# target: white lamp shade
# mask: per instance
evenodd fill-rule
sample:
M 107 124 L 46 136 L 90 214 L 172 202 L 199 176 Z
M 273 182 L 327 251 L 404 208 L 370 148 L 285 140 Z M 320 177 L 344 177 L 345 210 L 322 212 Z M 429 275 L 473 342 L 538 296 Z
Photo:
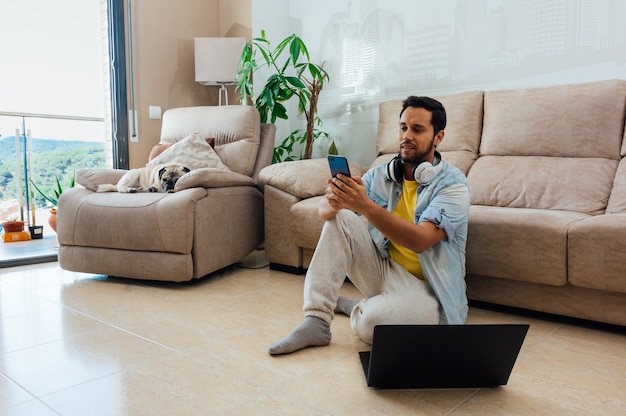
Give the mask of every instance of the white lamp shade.
M 245 38 L 220 38 L 198 37 L 194 39 L 195 47 L 195 81 L 201 84 L 206 85 L 232 84 L 235 80 L 237 68 L 241 53 L 246 42 Z

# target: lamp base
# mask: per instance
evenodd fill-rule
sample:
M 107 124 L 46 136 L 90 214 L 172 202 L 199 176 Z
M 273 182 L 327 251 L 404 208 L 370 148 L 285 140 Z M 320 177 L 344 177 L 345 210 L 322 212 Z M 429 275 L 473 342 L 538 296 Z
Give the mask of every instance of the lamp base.
M 226 84 L 221 84 L 221 86 L 219 92 L 219 106 L 222 106 L 222 95 L 226 96 L 225 97 L 225 104 L 227 107 L 229 102 L 228 97 L 228 91 L 225 85 Z

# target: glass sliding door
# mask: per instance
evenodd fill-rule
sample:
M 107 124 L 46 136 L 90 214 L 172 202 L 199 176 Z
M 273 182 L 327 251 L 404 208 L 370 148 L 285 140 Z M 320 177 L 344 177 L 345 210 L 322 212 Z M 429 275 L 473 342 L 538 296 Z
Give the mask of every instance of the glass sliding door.
M 10 216 L 45 225 L 49 203 L 33 189 L 32 182 L 46 192 L 51 192 L 57 181 L 64 187 L 68 186 L 75 171 L 84 168 L 103 168 L 116 166 L 112 136 L 111 84 L 109 70 L 109 30 L 108 3 L 115 0 L 21 0 L 3 3 L 1 8 L 4 19 L 0 29 L 0 55 L 3 59 L 0 80 L 0 195 L 0 221 Z M 0 248 L 13 245 L 0 243 Z

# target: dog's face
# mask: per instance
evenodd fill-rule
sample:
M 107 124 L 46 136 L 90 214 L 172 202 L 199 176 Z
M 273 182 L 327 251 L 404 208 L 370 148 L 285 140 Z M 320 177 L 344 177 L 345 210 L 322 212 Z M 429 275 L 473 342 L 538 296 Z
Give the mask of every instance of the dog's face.
M 166 165 L 159 169 L 158 174 L 159 186 L 162 192 L 173 193 L 176 182 L 186 173 L 190 171 L 190 169 L 182 165 Z

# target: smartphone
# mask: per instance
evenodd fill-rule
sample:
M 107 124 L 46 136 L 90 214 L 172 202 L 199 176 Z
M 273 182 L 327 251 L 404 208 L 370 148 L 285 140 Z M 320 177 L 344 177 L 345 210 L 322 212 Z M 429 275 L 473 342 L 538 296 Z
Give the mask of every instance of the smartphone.
M 351 176 L 347 159 L 345 157 L 341 156 L 332 155 L 328 155 L 328 161 L 330 168 L 332 177 L 336 177 L 340 173 L 347 176 Z

